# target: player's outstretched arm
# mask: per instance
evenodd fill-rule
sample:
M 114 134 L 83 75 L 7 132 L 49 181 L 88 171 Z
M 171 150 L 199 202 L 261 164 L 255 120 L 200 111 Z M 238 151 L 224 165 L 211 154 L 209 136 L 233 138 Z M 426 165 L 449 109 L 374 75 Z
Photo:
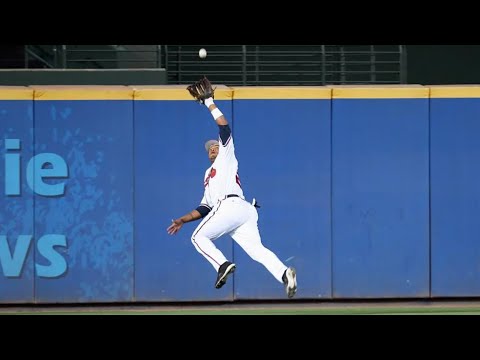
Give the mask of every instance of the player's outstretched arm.
M 221 141 L 222 139 L 222 144 L 227 144 L 228 140 L 231 135 L 231 130 L 228 122 L 226 118 L 213 101 L 213 98 L 205 99 L 205 105 L 208 109 L 216 122 L 219 128 L 219 133 Z
M 228 121 L 218 107 L 214 103 L 214 90 L 209 80 L 204 76 L 203 78 L 193 84 L 189 85 L 187 89 L 193 98 L 198 102 L 205 105 L 208 109 L 219 127 L 220 131 L 220 136 L 224 144 L 226 143 L 231 134 Z
M 168 234 L 173 235 L 177 233 L 180 230 L 184 223 L 185 223 L 197 220 L 201 218 L 202 216 L 199 211 L 195 209 L 181 217 L 177 219 L 172 220 L 172 223 L 167 229 Z
M 209 99 L 205 99 L 205 105 L 208 109 L 216 122 L 218 126 L 224 126 L 229 124 L 226 118 L 220 110 L 216 105 L 213 100 L 213 98 L 207 98 Z

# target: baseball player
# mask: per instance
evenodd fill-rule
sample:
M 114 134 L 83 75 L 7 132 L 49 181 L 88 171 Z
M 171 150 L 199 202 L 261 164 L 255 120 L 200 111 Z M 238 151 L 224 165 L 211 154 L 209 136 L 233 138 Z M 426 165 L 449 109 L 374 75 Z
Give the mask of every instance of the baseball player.
M 192 235 L 191 240 L 196 249 L 213 267 L 218 274 L 214 285 L 218 290 L 226 283 L 228 276 L 234 272 L 236 265 L 228 260 L 224 255 L 215 245 L 213 241 L 225 234 L 229 234 L 237 243 L 252 259 L 261 263 L 280 283 L 284 284 L 288 298 L 292 298 L 297 291 L 296 269 L 284 265 L 274 253 L 262 244 L 257 224 L 258 215 L 255 203 L 246 202 L 238 174 L 238 163 L 235 153 L 234 143 L 228 121 L 213 101 L 214 92 L 208 79 L 205 77 L 187 88 L 191 95 L 199 102 L 206 106 L 219 127 L 219 140 L 208 140 L 205 145 L 211 165 L 205 172 L 204 181 L 204 194 L 199 206 L 187 214 L 174 220 L 167 230 L 170 235 L 174 235 L 180 230 L 184 223 L 202 219 Z

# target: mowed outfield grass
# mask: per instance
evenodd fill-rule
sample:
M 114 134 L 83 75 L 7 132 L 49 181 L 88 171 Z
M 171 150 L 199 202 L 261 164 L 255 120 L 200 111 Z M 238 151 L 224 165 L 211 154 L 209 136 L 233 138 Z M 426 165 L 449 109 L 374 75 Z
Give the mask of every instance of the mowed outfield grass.
M 0 310 L 0 315 L 480 315 L 480 307 L 457 307 L 453 306 L 441 307 L 437 306 L 433 307 L 424 306 L 414 307 L 410 306 L 400 307 L 391 307 L 383 306 L 375 307 L 369 306 L 363 307 L 359 306 L 351 307 L 347 306 L 339 307 L 300 307 L 289 306 L 284 308 L 271 308 L 265 307 L 242 309 L 214 309 L 210 308 L 206 309 L 174 309 L 162 310 L 157 307 L 150 309 L 112 309 L 98 310 L 90 308 L 86 309 L 51 310 L 47 309 L 29 310 Z

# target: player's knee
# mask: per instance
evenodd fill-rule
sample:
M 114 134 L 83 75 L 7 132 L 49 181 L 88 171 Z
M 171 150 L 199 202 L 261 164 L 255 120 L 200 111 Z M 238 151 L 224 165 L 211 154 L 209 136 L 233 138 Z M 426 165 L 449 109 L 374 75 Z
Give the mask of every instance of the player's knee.
M 192 235 L 191 240 L 192 244 L 196 246 L 197 246 L 203 242 L 203 237 L 198 235 L 197 233 L 196 235 Z

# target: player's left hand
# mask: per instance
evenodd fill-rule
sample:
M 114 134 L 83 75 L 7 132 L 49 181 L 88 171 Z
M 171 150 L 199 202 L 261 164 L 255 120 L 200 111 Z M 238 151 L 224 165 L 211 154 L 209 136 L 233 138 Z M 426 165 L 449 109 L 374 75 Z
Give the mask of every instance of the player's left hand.
M 168 234 L 173 235 L 177 233 L 181 228 L 183 225 L 183 221 L 182 221 L 178 219 L 176 220 L 172 220 L 172 223 L 167 229 Z

